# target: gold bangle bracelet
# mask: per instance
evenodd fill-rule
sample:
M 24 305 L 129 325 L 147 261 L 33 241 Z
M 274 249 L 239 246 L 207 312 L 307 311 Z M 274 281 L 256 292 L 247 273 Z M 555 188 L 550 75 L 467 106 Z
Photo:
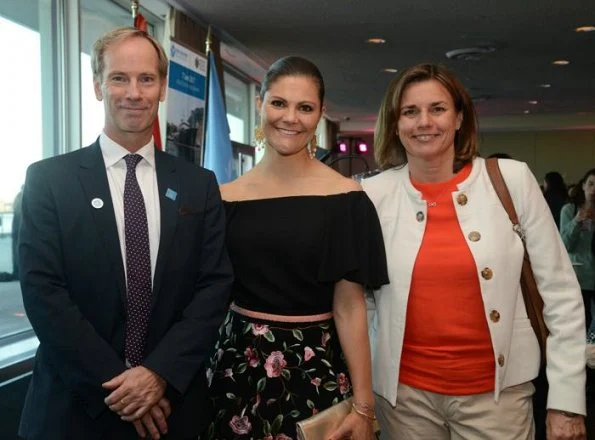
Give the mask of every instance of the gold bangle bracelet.
M 352 407 L 353 411 L 369 420 L 371 422 L 376 421 L 376 417 L 374 413 L 369 414 L 357 408 L 355 404 L 352 404 Z
M 367 411 L 373 413 L 374 413 L 374 406 L 375 405 L 364 402 L 360 402 L 354 401 L 352 402 L 355 407 L 360 409 L 363 411 Z

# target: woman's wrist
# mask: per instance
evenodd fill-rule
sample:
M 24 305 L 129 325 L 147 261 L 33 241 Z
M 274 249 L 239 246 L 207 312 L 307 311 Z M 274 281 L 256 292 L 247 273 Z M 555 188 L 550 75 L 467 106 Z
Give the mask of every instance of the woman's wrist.
M 352 411 L 361 416 L 367 419 L 370 423 L 376 420 L 374 403 L 362 402 L 354 400 L 352 402 Z

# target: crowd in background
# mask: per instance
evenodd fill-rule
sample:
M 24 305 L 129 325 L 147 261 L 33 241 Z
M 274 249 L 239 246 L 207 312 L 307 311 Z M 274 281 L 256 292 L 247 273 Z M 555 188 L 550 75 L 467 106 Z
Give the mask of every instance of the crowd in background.
M 595 169 L 589 169 L 577 183 L 566 184 L 563 177 L 559 172 L 551 171 L 545 174 L 543 185 L 543 192 L 554 219 L 560 231 L 562 238 L 570 257 L 582 290 L 585 308 L 587 335 L 590 343 L 595 343 L 595 327 L 592 316 L 595 297 L 595 247 L 594 236 L 595 230 L 593 222 L 595 211 Z

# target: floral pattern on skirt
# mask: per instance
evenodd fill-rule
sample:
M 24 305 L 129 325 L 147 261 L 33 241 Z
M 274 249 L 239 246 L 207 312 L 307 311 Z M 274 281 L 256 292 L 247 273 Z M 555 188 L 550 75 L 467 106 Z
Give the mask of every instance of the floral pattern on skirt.
M 296 422 L 309 417 L 351 396 L 351 384 L 333 320 L 307 323 L 289 323 L 258 321 L 230 311 L 220 329 L 220 336 L 207 366 L 207 377 L 210 388 L 209 394 L 217 414 L 200 440 L 233 440 L 238 439 L 291 440 L 296 438 Z

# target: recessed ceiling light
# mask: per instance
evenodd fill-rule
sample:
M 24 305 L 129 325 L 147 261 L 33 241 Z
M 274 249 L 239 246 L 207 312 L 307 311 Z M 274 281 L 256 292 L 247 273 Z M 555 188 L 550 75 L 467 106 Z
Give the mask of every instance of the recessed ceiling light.
M 527 102 L 530 103 L 528 104 L 534 105 L 538 104 L 538 101 L 536 100 L 531 100 Z
M 365 42 L 372 44 L 382 44 L 386 43 L 386 40 L 382 38 L 376 37 L 372 38 L 370 38 Z
M 524 110 L 524 114 L 529 114 L 530 112 L 530 110 Z
M 595 31 L 595 26 L 580 26 L 582 27 L 578 27 L 574 30 L 577 32 L 591 32 Z
M 476 61 L 484 58 L 484 55 L 491 53 L 497 50 L 497 46 L 493 44 L 484 45 L 475 47 L 460 48 L 448 51 L 445 54 L 447 58 L 455 60 L 468 61 Z
M 542 83 L 544 84 L 540 84 L 539 87 L 544 88 L 550 88 L 551 86 L 551 84 L 547 83 Z
M 383 72 L 390 73 L 394 73 L 398 72 L 398 69 L 392 68 L 386 68 L 382 70 Z
M 567 65 L 571 63 L 567 60 L 560 59 L 562 60 L 556 60 L 552 62 L 552 64 L 557 65 Z

